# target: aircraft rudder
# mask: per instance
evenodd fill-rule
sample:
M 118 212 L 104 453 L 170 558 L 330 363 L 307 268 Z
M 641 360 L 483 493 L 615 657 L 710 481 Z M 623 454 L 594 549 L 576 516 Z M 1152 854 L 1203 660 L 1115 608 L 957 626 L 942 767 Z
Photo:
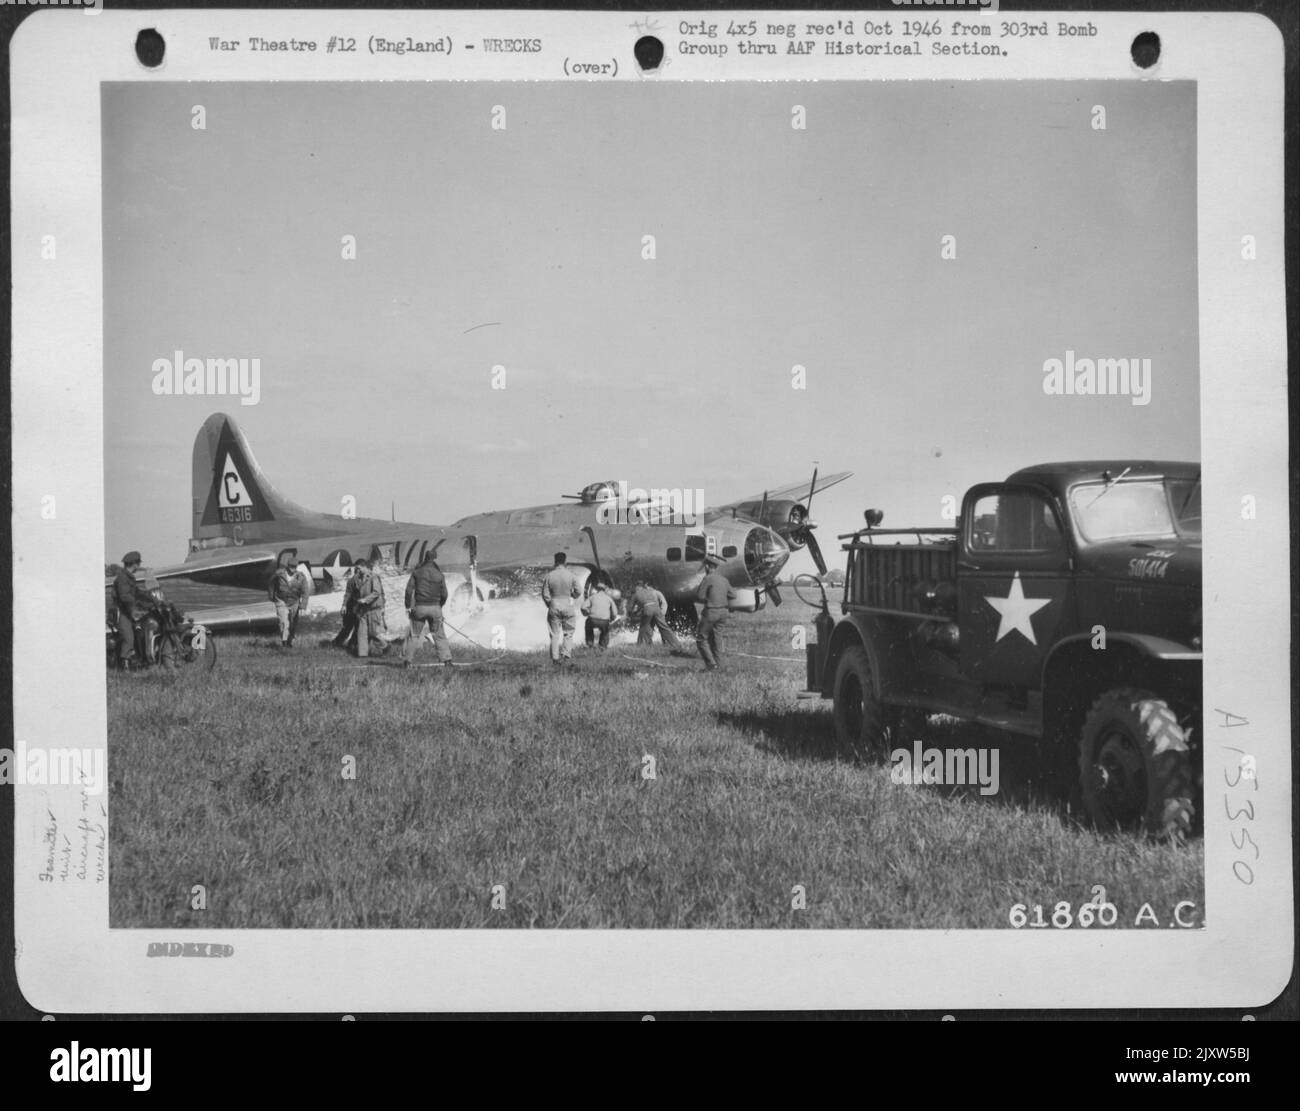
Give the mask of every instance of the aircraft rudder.
M 225 536 L 237 543 L 253 538 L 270 538 L 275 525 L 291 514 L 292 507 L 277 496 L 255 458 L 246 437 L 234 418 L 227 413 L 214 413 L 205 420 L 196 437 L 193 455 L 192 488 L 192 537 L 198 539 Z

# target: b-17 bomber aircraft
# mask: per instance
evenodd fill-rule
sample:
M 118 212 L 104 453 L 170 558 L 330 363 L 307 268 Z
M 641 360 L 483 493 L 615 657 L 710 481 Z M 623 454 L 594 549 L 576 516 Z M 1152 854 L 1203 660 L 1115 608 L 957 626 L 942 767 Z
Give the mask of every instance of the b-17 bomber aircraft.
M 276 567 L 291 555 L 310 566 L 315 588 L 313 611 L 337 611 L 345 576 L 357 558 L 369 558 L 398 573 L 408 573 L 432 550 L 448 580 L 450 613 L 476 609 L 498 597 L 534 592 L 560 550 L 582 585 L 595 573 L 625 592 L 643 578 L 665 594 L 673 618 L 694 622 L 693 600 L 710 555 L 737 591 L 736 609 L 754 611 L 770 600 L 780 605 L 776 579 L 792 552 L 808 547 L 821 572 L 826 571 L 808 512 L 813 495 L 852 476 L 846 471 L 775 489 L 734 503 L 705 508 L 692 504 L 694 491 L 629 491 L 624 482 L 594 482 L 557 503 L 474 514 L 446 526 L 327 514 L 305 508 L 280 494 L 262 471 L 234 418 L 220 412 L 205 419 L 194 442 L 192 533 L 185 562 L 154 570 L 155 576 L 264 591 Z M 193 615 L 213 631 L 275 623 L 271 603 L 261 602 Z

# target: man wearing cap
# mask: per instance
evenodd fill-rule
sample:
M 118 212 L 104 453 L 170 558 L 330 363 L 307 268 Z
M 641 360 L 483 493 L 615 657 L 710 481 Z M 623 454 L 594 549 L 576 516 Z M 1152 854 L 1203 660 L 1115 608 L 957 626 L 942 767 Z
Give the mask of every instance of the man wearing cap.
M 443 609 L 448 597 L 446 582 L 432 552 L 428 552 L 409 577 L 405 593 L 405 603 L 410 620 L 410 627 L 405 642 L 402 665 L 409 668 L 427 624 L 439 657 L 446 668 L 454 667 L 443 623 Z
M 560 667 L 563 662 L 571 660 L 573 635 L 576 628 L 575 599 L 580 597 L 581 592 L 576 579 L 566 566 L 567 554 L 561 551 L 554 554 L 554 565 L 543 581 L 542 597 L 547 606 L 547 622 L 550 633 L 550 652 L 553 664 Z
M 697 590 L 696 601 L 703 605 L 696 633 L 697 646 L 707 671 L 714 671 L 720 669 L 723 641 L 721 628 L 729 613 L 729 605 L 736 597 L 736 592 L 727 579 L 718 569 L 722 561 L 714 556 L 707 556 L 706 560 L 709 570 Z
M 268 586 L 268 597 L 274 603 L 280 631 L 280 647 L 292 648 L 303 591 L 302 579 L 298 573 L 298 559 L 291 554 L 287 560 L 278 567 Z
M 118 665 L 124 671 L 131 671 L 135 664 L 135 650 L 134 619 L 151 605 L 152 601 L 147 592 L 139 586 L 135 578 L 135 572 L 142 563 L 141 552 L 131 551 L 123 555 L 121 568 L 114 579 L 113 594 L 117 607 L 116 625 L 119 642 Z

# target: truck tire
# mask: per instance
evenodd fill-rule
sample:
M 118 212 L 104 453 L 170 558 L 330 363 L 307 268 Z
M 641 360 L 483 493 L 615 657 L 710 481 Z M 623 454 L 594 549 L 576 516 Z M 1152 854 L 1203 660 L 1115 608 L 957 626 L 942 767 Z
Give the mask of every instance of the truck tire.
M 865 649 L 856 645 L 844 650 L 837 667 L 833 687 L 833 716 L 836 741 L 839 748 L 862 760 L 882 752 L 884 747 L 884 717 L 882 707 L 876 695 L 870 662 Z
M 1167 701 L 1147 690 L 1120 688 L 1106 692 L 1095 700 L 1083 724 L 1080 743 L 1079 773 L 1084 806 L 1099 829 L 1141 831 L 1151 838 L 1184 841 L 1191 836 L 1196 809 L 1195 782 L 1188 736 Z

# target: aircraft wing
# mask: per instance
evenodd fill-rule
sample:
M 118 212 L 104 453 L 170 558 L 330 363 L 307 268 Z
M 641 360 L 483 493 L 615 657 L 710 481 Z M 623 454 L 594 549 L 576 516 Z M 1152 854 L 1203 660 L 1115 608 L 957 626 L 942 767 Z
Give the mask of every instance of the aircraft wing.
M 201 572 L 240 567 L 256 567 L 260 565 L 269 574 L 274 571 L 278 552 L 261 549 L 236 548 L 223 550 L 188 560 L 183 563 L 157 569 L 151 569 L 151 573 L 158 579 L 190 577 Z
M 194 623 L 214 632 L 249 630 L 277 626 L 278 622 L 273 602 L 263 601 L 240 606 L 230 606 L 188 611 L 187 615 Z
M 274 604 L 268 600 L 251 600 L 242 604 L 194 610 L 186 609 L 186 614 L 194 623 L 216 632 L 277 628 L 278 622 Z M 310 596 L 304 618 L 316 618 L 340 614 L 342 607 L 343 591 L 335 591 Z
M 809 496 L 809 483 L 806 479 L 785 486 L 769 488 L 766 492 L 766 497 L 771 501 L 792 497 L 799 501 L 803 501 Z M 838 472 L 818 477 L 813 493 L 821 492 L 851 477 L 854 472 Z M 761 501 L 765 494 L 761 492 L 752 496 L 738 499 L 731 503 L 708 508 L 705 512 L 710 515 L 727 512 L 734 506 Z

